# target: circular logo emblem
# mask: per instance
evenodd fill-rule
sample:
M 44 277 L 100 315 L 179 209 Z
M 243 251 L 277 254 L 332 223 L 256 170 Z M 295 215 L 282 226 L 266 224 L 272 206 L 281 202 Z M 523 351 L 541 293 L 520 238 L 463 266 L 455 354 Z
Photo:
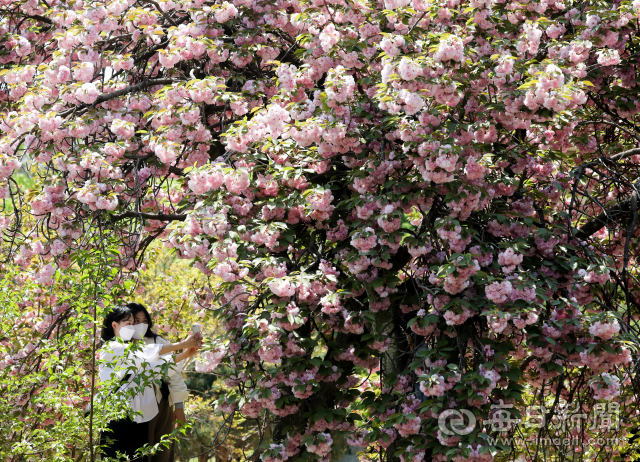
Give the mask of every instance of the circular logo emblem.
M 448 409 L 439 414 L 438 425 L 441 432 L 446 435 L 466 435 L 472 432 L 476 423 L 476 419 L 474 415 L 470 410 L 464 409 L 460 410 Z M 465 418 L 466 416 L 466 423 L 465 424 Z

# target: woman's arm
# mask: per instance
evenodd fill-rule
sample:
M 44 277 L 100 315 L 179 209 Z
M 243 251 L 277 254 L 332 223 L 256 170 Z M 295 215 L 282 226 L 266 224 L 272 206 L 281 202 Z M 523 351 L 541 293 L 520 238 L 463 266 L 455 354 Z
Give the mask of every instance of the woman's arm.
M 167 378 L 167 381 L 170 393 L 171 399 L 174 405 L 184 402 L 188 398 L 189 394 L 188 390 L 181 372 L 184 366 L 182 362 L 185 357 L 185 352 L 198 351 L 194 348 L 192 348 L 183 353 L 174 356 L 174 360 L 177 366 L 177 373 Z M 165 339 L 160 336 L 156 336 L 155 342 L 163 345 L 168 343 Z
M 181 342 L 176 343 L 172 344 L 166 344 L 161 347 L 159 354 L 162 355 L 178 350 L 194 348 L 197 346 L 198 342 L 201 337 L 201 333 L 195 333 L 197 334 L 192 334 L 189 338 Z M 176 357 L 176 363 L 179 362 L 178 358 L 179 354 Z
M 197 333 L 190 336 L 187 340 L 173 344 L 166 344 L 162 345 L 158 344 L 145 345 L 142 350 L 132 351 L 128 357 L 120 359 L 117 363 L 118 367 L 114 368 L 113 362 L 115 358 L 123 356 L 126 350 L 127 346 L 117 342 L 111 342 L 106 346 L 101 354 L 100 375 L 101 381 L 105 381 L 110 379 L 114 372 L 120 380 L 132 368 L 139 370 L 148 370 L 157 369 L 167 362 L 178 363 L 180 359 L 165 355 L 176 350 L 194 348 L 198 343 L 201 337 L 201 333 Z M 175 367 L 171 367 L 168 372 L 169 377 L 176 373 Z
M 105 381 L 110 379 L 113 373 L 121 380 L 125 375 L 134 369 L 139 372 L 145 370 L 149 371 L 156 370 L 157 373 L 163 365 L 167 363 L 176 364 L 173 355 L 163 354 L 163 351 L 173 351 L 191 343 L 196 343 L 194 339 L 187 339 L 186 341 L 174 344 L 168 344 L 164 345 L 156 344 L 145 345 L 142 349 L 133 349 L 127 353 L 129 347 L 125 344 L 114 342 L 109 343 L 101 353 L 100 374 L 101 381 Z M 169 368 L 168 375 L 170 376 L 176 373 L 175 366 Z
M 179 354 L 175 355 L 175 362 L 178 363 L 195 355 L 198 351 L 197 347 L 193 347 Z
M 174 421 L 177 427 L 181 427 L 186 421 L 186 418 L 184 410 L 184 402 L 174 402 Z M 197 354 L 199 348 L 195 347 L 187 350 L 175 356 L 176 363 L 180 363 L 182 361 L 192 357 Z M 185 384 L 181 374 L 176 374 L 173 379 L 177 382 L 182 379 L 181 385 L 184 387 L 185 393 L 188 397 L 188 391 Z M 170 381 L 170 390 L 172 384 Z M 183 394 L 175 393 L 178 395 L 182 395 Z M 186 365 L 182 365 L 183 369 Z

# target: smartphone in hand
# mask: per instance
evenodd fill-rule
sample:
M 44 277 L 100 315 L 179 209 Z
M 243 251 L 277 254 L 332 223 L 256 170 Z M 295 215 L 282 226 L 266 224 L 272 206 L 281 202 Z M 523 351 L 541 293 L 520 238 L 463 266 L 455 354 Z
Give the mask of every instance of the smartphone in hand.
M 202 345 L 202 339 L 201 326 L 197 323 L 192 325 L 192 332 L 197 336 L 198 340 L 197 344 L 197 348 L 200 348 Z

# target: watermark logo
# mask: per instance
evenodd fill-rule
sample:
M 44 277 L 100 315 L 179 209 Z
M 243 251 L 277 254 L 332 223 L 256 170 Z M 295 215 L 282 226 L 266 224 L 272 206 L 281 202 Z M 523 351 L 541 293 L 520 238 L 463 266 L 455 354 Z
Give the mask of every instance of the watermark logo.
M 619 403 L 598 403 L 587 413 L 577 404 L 572 407 L 568 405 L 561 405 L 552 413 L 542 406 L 531 406 L 527 408 L 522 418 L 517 418 L 513 408 L 513 404 L 505 404 L 501 399 L 498 404 L 492 404 L 489 419 L 480 424 L 495 433 L 509 432 L 518 425 L 528 428 L 547 428 L 558 431 L 565 431 L 577 428 L 592 431 L 620 430 Z M 438 426 L 441 433 L 448 436 L 469 434 L 476 428 L 477 420 L 473 412 L 467 409 L 448 409 L 439 414 Z
M 487 442 L 491 445 L 501 445 L 509 447 L 514 444 L 522 444 L 526 442 L 528 444 L 536 444 L 542 446 L 551 446 L 556 448 L 563 447 L 567 449 L 596 445 L 599 447 L 607 446 L 612 447 L 624 443 L 624 438 L 611 437 L 603 438 L 604 437 L 583 439 L 577 438 L 547 437 L 537 438 L 534 434 L 527 439 L 517 438 L 499 438 L 487 437 Z
M 476 425 L 476 419 L 474 414 L 470 410 L 464 409 L 459 410 L 449 409 L 440 413 L 438 420 L 439 429 L 441 433 L 449 436 L 456 435 L 466 435 L 472 432 Z
M 512 414 L 510 410 L 513 408 L 513 404 L 504 404 L 503 400 L 499 400 L 499 404 L 492 405 L 490 408 L 492 413 L 492 419 L 484 424 L 490 424 L 493 431 L 504 432 L 511 430 L 519 421 L 519 419 L 512 418 Z

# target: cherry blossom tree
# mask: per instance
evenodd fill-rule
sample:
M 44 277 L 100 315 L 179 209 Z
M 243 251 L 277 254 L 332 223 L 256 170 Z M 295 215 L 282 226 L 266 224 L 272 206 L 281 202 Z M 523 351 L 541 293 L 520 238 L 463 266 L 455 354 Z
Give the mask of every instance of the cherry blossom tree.
M 364 450 L 362 459 L 386 461 L 607 460 L 633 454 L 637 388 L 634 357 L 638 346 L 638 286 L 636 266 L 638 223 L 639 105 L 637 79 L 640 1 L 554 0 L 304 0 L 162 1 L 2 0 L 0 190 L 6 209 L 0 221 L 4 234 L 3 255 L 7 264 L 19 265 L 41 287 L 56 283 L 72 267 L 74 255 L 96 248 L 103 233 L 118 242 L 111 264 L 125 277 L 143 264 L 146 248 L 158 239 L 205 274 L 224 281 L 193 292 L 190 309 L 225 321 L 225 335 L 208 346 L 196 368 L 221 374 L 236 391 L 217 403 L 220 412 L 274 421 L 263 460 L 329 460 L 337 436 Z M 539 405 L 541 425 L 491 426 L 504 421 L 501 404 L 515 420 Z M 466 428 L 446 429 L 443 417 L 462 410 L 472 417 Z M 594 409 L 620 416 L 620 425 L 603 425 Z M 31 172 L 36 184 L 27 188 L 14 179 L 22 169 Z M 578 425 L 558 424 L 571 406 Z

